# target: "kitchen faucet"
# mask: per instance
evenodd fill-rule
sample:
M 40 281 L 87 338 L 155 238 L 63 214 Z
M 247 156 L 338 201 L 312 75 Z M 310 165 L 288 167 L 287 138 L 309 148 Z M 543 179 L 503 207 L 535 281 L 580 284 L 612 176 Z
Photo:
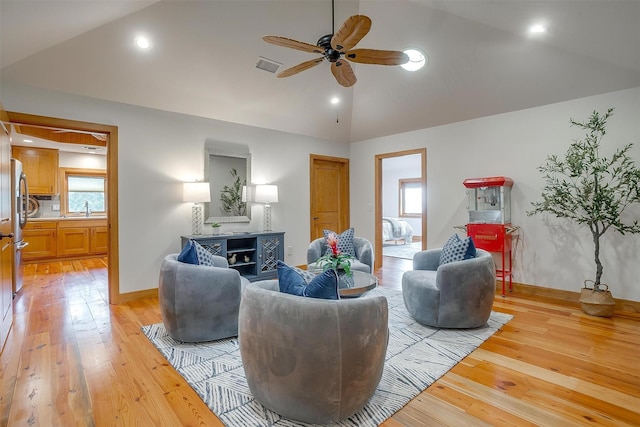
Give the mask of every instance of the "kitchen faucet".
M 91 213 L 91 210 L 89 208 L 89 204 L 87 200 L 85 202 L 85 215 L 86 217 L 90 217 Z

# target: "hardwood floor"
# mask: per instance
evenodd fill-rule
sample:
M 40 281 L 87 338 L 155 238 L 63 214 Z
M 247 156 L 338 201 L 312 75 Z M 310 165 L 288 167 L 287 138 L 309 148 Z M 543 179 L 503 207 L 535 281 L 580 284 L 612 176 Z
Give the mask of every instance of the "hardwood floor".
M 15 300 L 15 320 L 5 350 L 0 357 L 0 426 L 223 426 L 197 395 L 156 350 L 140 331 L 141 325 L 161 322 L 157 299 L 140 300 L 116 306 L 106 305 L 106 259 L 97 259 L 26 265 L 24 289 Z M 505 298 L 496 295 L 494 310 L 512 314 L 514 318 L 480 347 L 382 425 L 388 427 L 411 426 L 471 426 L 488 425 L 511 426 L 575 426 L 640 426 L 640 320 L 632 317 L 597 318 L 584 315 L 578 307 L 539 298 L 528 299 L 513 295 Z M 377 273 L 382 285 L 399 289 L 402 272 L 411 267 L 411 261 L 388 258 Z

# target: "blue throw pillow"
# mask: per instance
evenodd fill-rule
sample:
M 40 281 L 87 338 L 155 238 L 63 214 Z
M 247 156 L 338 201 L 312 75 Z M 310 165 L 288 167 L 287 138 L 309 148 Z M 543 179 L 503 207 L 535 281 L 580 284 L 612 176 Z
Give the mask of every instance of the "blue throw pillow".
M 459 261 L 476 257 L 476 249 L 473 241 L 470 236 L 462 240 L 456 233 L 450 237 L 442 248 L 439 263 L 440 266 L 452 262 Z
M 184 246 L 180 254 L 178 255 L 177 260 L 180 262 L 198 265 L 199 264 L 195 246 L 193 240 L 188 240 Z
M 337 236 L 338 240 L 337 248 L 342 253 L 355 257 L 354 236 L 354 228 L 350 228 L 339 234 L 333 231 L 325 229 L 323 232 L 325 240 L 325 244 L 327 245 L 325 252 L 329 251 L 327 240 L 329 234 L 333 233 Z
M 181 252 L 178 256 L 177 260 L 181 262 L 198 265 L 214 266 L 214 262 L 213 255 L 202 246 L 197 241 L 190 239 L 183 248 Z
M 277 261 L 277 269 L 280 292 L 298 296 L 325 299 L 339 300 L 338 285 L 338 279 L 336 271 L 331 269 L 317 275 L 307 284 L 303 276 L 297 272 L 295 267 L 290 266 L 281 261 Z

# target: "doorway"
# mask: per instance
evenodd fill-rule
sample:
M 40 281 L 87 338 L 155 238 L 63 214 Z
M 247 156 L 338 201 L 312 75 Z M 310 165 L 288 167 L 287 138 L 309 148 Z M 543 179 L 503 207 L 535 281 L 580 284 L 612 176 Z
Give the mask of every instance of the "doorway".
M 107 167 L 106 181 L 108 190 L 107 207 L 107 236 L 108 243 L 107 256 L 108 304 L 116 304 L 120 303 L 119 279 L 118 227 L 118 175 L 117 162 L 118 128 L 115 126 L 57 118 L 13 112 L 6 112 L 11 124 L 38 127 L 45 129 L 63 129 L 70 132 L 78 132 L 89 135 L 93 133 L 105 135 L 106 139 L 107 153 L 106 163 Z
M 384 200 L 384 186 L 385 178 L 383 161 L 391 159 L 398 159 L 407 156 L 419 155 L 419 169 L 418 176 L 407 177 L 403 180 L 398 180 L 398 195 L 392 203 L 398 203 L 398 216 L 419 217 L 419 221 L 421 240 L 421 250 L 426 249 L 427 235 L 427 204 L 426 159 L 426 148 L 380 154 L 375 156 L 375 269 L 381 268 L 383 264 L 383 247 L 384 239 L 383 232 Z M 413 185 L 417 186 L 421 196 L 418 209 L 404 209 L 409 205 L 404 205 L 402 196 L 404 191 L 403 183 L 407 184 L 407 189 L 410 189 Z M 403 240 L 405 236 L 400 236 L 398 240 Z M 417 216 L 415 210 L 420 210 Z M 415 211 L 409 214 L 409 210 Z

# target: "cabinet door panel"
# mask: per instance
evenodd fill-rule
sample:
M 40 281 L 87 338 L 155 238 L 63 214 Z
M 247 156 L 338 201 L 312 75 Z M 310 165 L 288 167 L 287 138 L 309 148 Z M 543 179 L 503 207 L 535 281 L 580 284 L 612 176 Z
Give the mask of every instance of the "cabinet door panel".
M 58 256 L 75 255 L 89 254 L 89 228 L 85 227 L 80 228 L 63 228 L 58 230 Z
M 284 260 L 284 249 L 283 234 L 278 234 L 274 235 L 263 236 L 258 238 L 258 275 L 260 279 L 272 278 L 277 276 L 277 260 Z
M 106 253 L 108 249 L 108 229 L 105 225 L 100 227 L 91 227 L 90 246 L 90 253 L 95 254 Z
M 56 240 L 56 229 L 38 229 L 36 230 L 24 230 L 23 237 L 28 244 L 23 250 L 23 259 L 28 260 L 44 258 L 55 257 L 57 253 Z
M 13 156 L 23 163 L 23 169 L 28 178 L 28 186 L 30 194 L 41 195 L 52 195 L 58 193 L 58 158 L 59 160 L 58 150 L 16 146 L 12 148 Z

